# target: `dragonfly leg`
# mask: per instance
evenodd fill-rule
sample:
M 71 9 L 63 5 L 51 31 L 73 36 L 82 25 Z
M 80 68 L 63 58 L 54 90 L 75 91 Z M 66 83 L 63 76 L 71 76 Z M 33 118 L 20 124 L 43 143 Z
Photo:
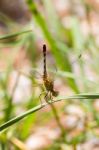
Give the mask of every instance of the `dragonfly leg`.
M 42 107 L 42 103 L 43 104 L 41 99 L 42 93 L 39 95 L 39 99 Z
M 51 103 L 53 101 L 53 97 L 51 91 L 50 93 L 50 97 Z
M 49 92 L 47 92 L 44 98 L 47 104 L 48 102 L 49 104 L 48 97 Z
M 52 93 L 50 91 L 46 93 L 45 97 L 44 97 L 46 102 L 49 103 L 50 103 L 48 100 L 49 98 L 51 102 L 53 101 L 52 97 Z
M 43 92 L 39 95 L 39 99 L 42 107 L 43 102 L 42 104 L 42 101 L 41 96 L 47 92 L 45 91 Z

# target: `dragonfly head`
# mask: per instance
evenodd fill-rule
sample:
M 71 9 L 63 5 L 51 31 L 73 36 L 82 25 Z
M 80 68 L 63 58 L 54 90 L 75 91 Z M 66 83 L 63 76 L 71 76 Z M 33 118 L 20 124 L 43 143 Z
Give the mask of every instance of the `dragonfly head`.
M 57 91 L 53 91 L 52 95 L 53 93 L 53 96 L 57 97 L 59 94 L 59 92 Z

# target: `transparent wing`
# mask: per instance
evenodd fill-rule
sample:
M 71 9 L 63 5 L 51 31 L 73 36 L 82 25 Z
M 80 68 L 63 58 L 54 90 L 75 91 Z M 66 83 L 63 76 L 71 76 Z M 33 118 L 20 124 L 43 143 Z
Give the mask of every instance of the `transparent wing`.
M 41 79 L 42 77 L 41 73 L 39 72 L 40 71 L 35 68 L 32 68 L 29 72 L 30 76 L 36 78 L 37 79 Z
M 31 78 L 35 78 L 38 79 L 42 78 L 42 76 L 36 68 L 30 68 L 32 69 L 20 70 L 19 68 L 18 72 L 19 72 L 23 75 L 31 79 Z
M 37 87 L 43 85 L 42 82 L 42 76 L 36 68 L 30 68 L 28 69 L 23 70 L 19 70 L 17 71 L 21 73 L 20 74 L 31 80 L 33 87 Z

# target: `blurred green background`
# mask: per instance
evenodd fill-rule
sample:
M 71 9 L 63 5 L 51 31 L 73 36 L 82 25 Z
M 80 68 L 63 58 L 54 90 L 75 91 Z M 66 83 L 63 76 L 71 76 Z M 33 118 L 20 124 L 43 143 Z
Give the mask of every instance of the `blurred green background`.
M 99 73 L 98 69 L 99 63 L 99 57 L 98 53 L 99 45 L 99 30 L 98 26 L 99 22 L 99 2 L 95 0 L 31 0 L 21 1 L 1 0 L 0 3 L 0 132 L 0 149 L 3 150 L 76 150 L 99 149 L 99 97 L 98 93 Z M 40 103 L 39 95 L 43 92 L 42 84 L 43 62 L 42 48 L 43 44 L 47 44 L 47 68 L 50 76 L 55 82 L 55 89 L 59 91 L 59 95 L 56 99 L 64 99 L 54 104 L 55 112 L 49 105 L 33 113 L 34 111 Z M 58 124 L 55 114 L 57 115 L 62 128 Z M 32 109 L 32 115 L 27 111 Z M 18 122 L 18 119 L 21 114 L 20 120 L 23 119 L 22 121 Z M 61 133 L 63 127 L 64 137 Z M 66 98 L 73 94 L 72 98 Z M 44 97 L 42 94 L 42 99 L 44 102 Z M 14 122 L 10 120 L 14 118 Z M 24 120 L 24 115 L 27 116 Z

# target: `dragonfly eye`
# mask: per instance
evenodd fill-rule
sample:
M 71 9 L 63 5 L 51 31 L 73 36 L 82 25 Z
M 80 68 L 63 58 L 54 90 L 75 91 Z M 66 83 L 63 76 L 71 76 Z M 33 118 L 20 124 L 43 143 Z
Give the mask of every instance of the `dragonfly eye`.
M 57 97 L 59 94 L 59 92 L 57 91 L 53 91 L 53 96 Z

